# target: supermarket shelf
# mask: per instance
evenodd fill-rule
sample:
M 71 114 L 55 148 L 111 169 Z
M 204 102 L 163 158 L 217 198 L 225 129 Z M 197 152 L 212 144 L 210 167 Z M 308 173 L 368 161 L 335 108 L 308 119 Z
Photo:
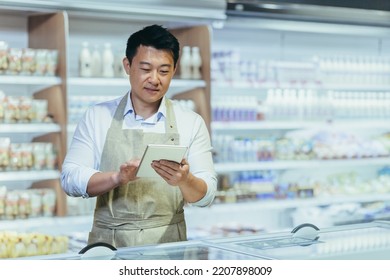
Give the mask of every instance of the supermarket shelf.
M 264 90 L 276 88 L 285 89 L 295 88 L 300 89 L 326 90 L 356 90 L 357 88 L 360 90 L 384 91 L 388 91 L 390 89 L 390 85 L 364 84 L 358 84 L 360 85 L 352 84 L 329 84 L 318 82 L 309 82 L 304 84 L 299 82 L 294 83 L 266 82 L 259 82 L 237 81 L 232 82 L 226 81 L 213 81 L 213 89 L 217 90 L 220 89 L 227 89 L 231 88 L 238 89 L 257 89 Z
M 37 181 L 54 179 L 58 179 L 60 178 L 60 174 L 59 170 L 36 170 L 32 171 L 14 171 L 0 172 L 0 181 L 3 182 L 8 181 L 6 182 L 23 181 Z
M 390 158 L 367 158 L 363 159 L 350 159 L 346 160 L 342 159 L 336 160 L 316 160 L 302 161 L 298 160 L 284 161 L 274 161 L 238 163 L 215 163 L 215 169 L 217 173 L 223 173 L 243 171 L 270 170 L 298 169 L 321 168 L 325 168 L 350 167 L 354 167 L 378 165 L 378 166 L 390 164 Z
M 327 128 L 344 129 L 379 129 L 386 129 L 390 130 L 390 125 L 388 121 L 384 120 L 369 120 L 337 121 L 337 120 L 332 122 L 328 121 L 263 121 L 241 122 L 212 122 L 211 125 L 213 131 L 234 131 L 257 130 L 286 130 L 309 129 Z
M 265 201 L 261 201 L 262 207 L 267 208 L 289 208 L 308 207 L 323 206 L 339 204 L 346 203 L 364 203 L 378 201 L 390 201 L 390 194 L 364 194 L 358 195 L 350 194 L 348 195 L 336 195 L 327 197 L 323 197 L 300 199 L 283 200 Z
M 294 130 L 299 129 L 319 127 L 324 125 L 324 122 L 305 122 L 283 121 L 252 121 L 250 122 L 212 122 L 211 125 L 213 131 L 234 131 L 257 130 Z
M 327 197 L 287 199 L 273 199 L 252 201 L 248 202 L 226 203 L 222 203 L 214 204 L 205 210 L 202 208 L 190 207 L 185 210 L 191 213 L 201 211 L 207 211 L 207 215 L 218 215 L 218 213 L 231 213 L 237 211 L 242 211 L 249 210 L 253 211 L 270 210 L 276 209 L 279 210 L 294 208 L 322 206 L 332 205 L 344 203 L 363 203 L 379 201 L 390 201 L 390 194 L 365 194 L 355 195 L 352 194 L 348 195 L 336 195 Z M 215 211 L 215 213 L 211 212 Z
M 6 124 L 2 123 L 0 127 L 0 133 L 13 133 L 11 134 L 20 133 L 24 134 L 28 133 L 43 134 L 54 132 L 60 132 L 61 130 L 60 126 L 58 124 L 50 123 L 24 123 Z
M 61 78 L 52 76 L 32 76 L 12 75 L 0 75 L 0 84 L 20 85 L 54 85 L 61 84 Z
M 351 90 L 368 91 L 387 91 L 390 89 L 390 85 L 389 84 L 385 85 L 369 84 L 326 84 L 321 86 L 322 89 L 327 90 Z
M 66 234 L 71 232 L 82 231 L 88 232 L 90 230 L 92 223 L 92 218 L 91 214 L 86 216 L 78 216 L 56 217 L 40 217 L 24 219 L 6 220 L 0 220 L 0 230 L 6 230 L 22 232 L 38 232 L 48 234 L 61 235 Z
M 365 214 L 359 215 L 355 215 L 349 218 L 339 218 L 335 219 L 333 224 L 336 226 L 343 225 L 354 224 L 361 223 L 365 223 L 375 221 L 377 220 L 388 221 L 390 220 L 390 214 L 388 213 L 378 213 L 380 214 L 364 215 Z

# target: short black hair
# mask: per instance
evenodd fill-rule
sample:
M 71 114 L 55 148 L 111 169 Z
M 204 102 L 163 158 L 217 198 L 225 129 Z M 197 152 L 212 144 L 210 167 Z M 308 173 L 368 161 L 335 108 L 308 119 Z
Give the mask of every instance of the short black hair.
M 159 50 L 167 50 L 171 52 L 173 57 L 174 63 L 175 68 L 179 58 L 180 44 L 176 37 L 165 28 L 160 25 L 153 25 L 147 26 L 140 30 L 132 34 L 127 40 L 126 55 L 130 63 L 136 54 L 139 46 L 149 46 Z

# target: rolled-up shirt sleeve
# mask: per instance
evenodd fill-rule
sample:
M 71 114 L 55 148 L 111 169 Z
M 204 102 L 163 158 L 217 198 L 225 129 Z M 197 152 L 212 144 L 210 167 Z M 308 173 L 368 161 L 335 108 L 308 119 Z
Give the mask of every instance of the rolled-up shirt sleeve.
M 94 127 L 91 121 L 91 111 L 87 111 L 83 118 L 79 123 L 74 133 L 71 145 L 68 150 L 62 166 L 61 177 L 62 188 L 68 196 L 81 197 L 88 197 L 87 191 L 87 185 L 92 175 L 98 172 L 98 162 L 96 159 L 96 148 L 95 141 L 90 137 L 95 134 L 93 133 Z
M 189 147 L 188 157 L 188 161 L 190 166 L 190 172 L 195 176 L 205 181 L 207 185 L 207 191 L 204 197 L 197 202 L 189 203 L 187 204 L 189 205 L 201 207 L 209 206 L 213 201 L 216 193 L 217 187 L 217 176 L 215 171 L 213 162 L 212 157 L 212 148 L 209 133 L 203 119 L 200 116 L 196 121 L 194 127 L 194 131 L 193 138 Z

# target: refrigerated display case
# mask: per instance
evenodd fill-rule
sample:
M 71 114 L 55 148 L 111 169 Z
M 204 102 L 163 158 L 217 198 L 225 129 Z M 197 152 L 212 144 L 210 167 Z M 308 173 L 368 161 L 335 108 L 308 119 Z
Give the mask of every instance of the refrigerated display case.
M 390 128 L 388 122 L 389 81 L 389 29 L 372 22 L 368 24 L 347 23 L 347 19 L 353 13 L 338 10 L 343 16 L 343 21 L 321 22 L 313 13 L 311 20 L 306 21 L 298 15 L 292 19 L 290 14 L 278 14 L 279 9 L 250 16 L 246 13 L 251 1 L 228 1 L 228 17 L 223 28 L 214 30 L 212 45 L 212 92 L 211 99 L 212 119 L 211 123 L 215 165 L 220 181 L 216 203 L 209 209 L 191 209 L 192 212 L 208 211 L 203 213 L 209 223 L 205 225 L 203 217 L 194 227 L 207 229 L 224 222 L 220 227 L 228 228 L 231 223 L 256 225 L 267 231 L 279 231 L 305 221 L 315 222 L 319 227 L 326 227 L 388 218 L 389 189 L 382 179 L 390 163 L 389 152 L 370 154 L 371 148 L 387 137 Z M 367 21 L 374 18 L 367 15 L 358 19 Z M 324 9 L 317 8 L 314 13 L 321 13 Z M 294 6 L 295 13 L 304 11 Z M 297 100 L 304 96 L 305 102 Z
M 390 223 L 386 221 L 376 221 L 370 223 L 345 225 L 309 231 L 299 234 L 302 229 L 309 228 L 305 226 L 294 232 L 267 234 L 255 236 L 242 236 L 234 238 L 212 240 L 211 244 L 222 248 L 257 256 L 260 256 L 265 259 L 304 260 L 321 260 L 332 259 L 337 260 L 346 259 L 350 260 L 367 259 L 390 259 Z
M 31 257 L 27 259 L 60 260 L 97 259 L 130 260 L 247 260 L 253 259 L 278 260 L 324 260 L 328 259 L 339 260 L 345 259 L 352 260 L 385 260 L 390 259 L 390 221 L 376 221 L 369 223 L 338 226 L 321 229 L 310 223 L 301 224 L 290 231 L 262 234 L 257 234 L 233 237 L 205 239 L 152 245 L 120 248 L 109 251 L 104 243 L 99 246 L 91 246 L 80 253 L 71 253 Z

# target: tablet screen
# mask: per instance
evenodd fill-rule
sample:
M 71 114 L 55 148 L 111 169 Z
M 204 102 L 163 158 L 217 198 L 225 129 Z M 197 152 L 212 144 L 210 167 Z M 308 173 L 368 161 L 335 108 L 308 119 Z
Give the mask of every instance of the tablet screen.
M 159 160 L 163 159 L 173 161 L 180 163 L 184 157 L 187 150 L 187 146 L 173 145 L 149 144 L 146 148 L 143 155 L 139 166 L 136 175 L 138 177 L 160 177 L 151 166 L 152 161 Z

